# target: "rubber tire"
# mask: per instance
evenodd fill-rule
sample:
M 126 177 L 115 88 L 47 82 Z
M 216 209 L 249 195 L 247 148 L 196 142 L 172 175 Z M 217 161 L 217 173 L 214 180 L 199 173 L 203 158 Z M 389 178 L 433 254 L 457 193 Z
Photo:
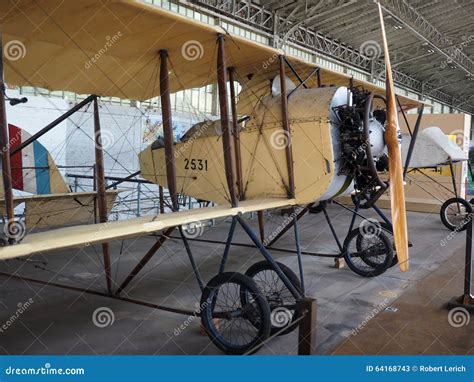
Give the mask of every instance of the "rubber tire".
M 353 263 L 352 258 L 349 254 L 348 247 L 352 240 L 356 239 L 361 234 L 358 228 L 352 230 L 346 238 L 344 242 L 343 250 L 344 256 L 346 263 L 351 270 L 357 274 L 364 277 L 375 277 L 385 272 L 389 267 L 392 263 L 393 259 L 393 255 L 392 244 L 385 234 L 379 232 L 378 236 L 383 242 L 387 251 L 387 257 L 382 266 L 375 269 L 371 271 L 367 271 L 359 268 Z
M 254 281 L 249 277 L 237 272 L 223 272 L 212 278 L 205 287 L 201 297 L 200 306 L 205 308 L 201 310 L 201 322 L 212 342 L 221 350 L 225 353 L 231 355 L 240 355 L 245 354 L 251 351 L 251 354 L 257 352 L 270 335 L 271 328 L 270 309 L 269 305 Z M 255 301 L 259 308 L 261 313 L 260 317 L 262 324 L 257 337 L 249 344 L 243 346 L 230 344 L 228 341 L 223 342 L 214 327 L 212 313 L 213 309 L 212 304 L 208 303 L 211 293 L 222 285 L 230 281 L 234 283 L 240 285 L 240 289 L 244 288 L 249 290 L 252 294 Z
M 449 205 L 455 203 L 459 203 L 463 205 L 465 207 L 468 214 L 471 214 L 473 211 L 471 204 L 469 202 L 462 198 L 458 198 L 454 197 L 456 198 L 451 198 L 445 201 L 441 207 L 440 211 L 440 215 L 442 223 L 450 230 L 453 231 L 457 231 L 457 232 L 465 230 L 467 228 L 467 224 L 465 224 L 460 228 L 451 224 L 446 218 L 445 215 L 447 209 Z
M 389 231 L 393 236 L 393 231 L 391 226 L 388 224 L 384 222 L 379 222 L 379 224 L 382 228 L 385 235 L 385 231 Z M 391 263 L 390 268 L 398 264 L 398 258 L 395 251 L 393 242 L 392 241 L 393 258 L 392 265 Z M 358 251 L 362 250 L 361 249 L 361 245 L 362 237 L 360 234 L 356 242 L 356 246 Z M 369 265 L 372 265 L 368 263 L 367 263 L 365 259 L 361 259 Z
M 275 272 L 272 266 L 268 261 L 264 260 L 256 263 L 249 267 L 245 274 L 247 276 L 253 279 L 255 275 L 263 271 L 268 270 Z M 299 279 L 297 275 L 288 267 L 280 262 L 276 262 L 280 267 L 283 272 L 297 290 L 303 295 L 302 287 Z M 288 334 L 297 328 L 298 323 L 294 324 L 290 324 L 287 329 L 278 334 L 279 336 Z M 296 320 L 302 315 L 298 309 L 295 309 L 292 321 Z M 272 326 L 270 335 L 274 335 L 283 328 Z M 273 309 L 270 307 L 271 313 Z M 245 298 L 243 303 L 246 303 Z M 254 279 L 254 282 L 258 285 Z

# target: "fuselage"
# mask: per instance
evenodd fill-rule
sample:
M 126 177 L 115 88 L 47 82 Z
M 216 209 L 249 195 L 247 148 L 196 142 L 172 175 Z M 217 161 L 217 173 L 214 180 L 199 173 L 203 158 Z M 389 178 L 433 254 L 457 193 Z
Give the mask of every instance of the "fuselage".
M 298 89 L 287 99 L 291 134 L 291 140 L 283 130 L 280 96 L 265 96 L 254 110 L 250 118 L 240 132 L 240 139 L 243 193 L 245 199 L 259 199 L 288 196 L 288 174 L 285 151 L 288 144 L 292 150 L 295 185 L 295 199 L 298 204 L 305 204 L 349 193 L 354 189 L 351 175 L 341 173 L 341 149 L 340 122 L 334 108 L 351 103 L 351 94 L 346 87 L 329 87 L 325 88 Z M 219 204 L 228 204 L 229 200 L 224 167 L 223 148 L 219 122 L 202 123 L 186 136 L 186 141 L 174 144 L 174 159 L 176 164 L 177 188 L 179 193 Z M 161 144 L 153 144 L 140 154 L 141 175 L 145 178 L 167 188 L 165 151 Z M 383 133 L 380 141 L 374 151 L 383 150 Z

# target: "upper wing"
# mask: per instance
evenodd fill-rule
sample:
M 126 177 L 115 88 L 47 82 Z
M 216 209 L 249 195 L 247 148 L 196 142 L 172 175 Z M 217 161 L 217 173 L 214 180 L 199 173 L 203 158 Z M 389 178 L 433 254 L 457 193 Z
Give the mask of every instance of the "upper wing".
M 172 92 L 190 88 L 200 87 L 216 82 L 216 34 L 227 32 L 222 28 L 205 24 L 145 3 L 130 0 L 122 1 L 87 0 L 75 1 L 45 0 L 0 1 L 0 22 L 5 39 L 4 44 L 6 51 L 5 73 L 7 84 L 33 86 L 54 90 L 65 90 L 83 94 L 96 94 L 100 96 L 112 96 L 127 99 L 144 100 L 159 95 L 158 69 L 160 49 L 167 49 L 171 63 L 170 88 Z M 227 34 L 226 43 L 227 66 L 236 68 L 238 82 L 246 82 L 252 76 L 265 85 L 278 73 L 277 57 L 282 52 L 264 45 L 250 41 L 238 36 Z M 350 76 L 322 68 L 322 78 L 325 85 L 347 85 Z M 287 54 L 288 59 L 304 77 L 315 68 L 315 64 Z M 354 79 L 354 85 L 363 85 L 382 94 L 384 90 L 366 82 Z M 402 98 L 402 103 L 414 107 L 418 105 L 418 101 Z M 294 77 L 289 71 L 287 76 Z
M 148 234 L 168 228 L 205 220 L 237 215 L 248 212 L 285 207 L 296 204 L 294 199 L 280 198 L 282 199 L 271 199 L 247 201 L 240 202 L 239 207 L 231 208 L 223 206 L 195 209 L 185 211 L 154 216 L 147 216 L 139 218 L 98 224 L 67 227 L 28 235 L 18 244 L 0 248 L 0 260 L 5 260 L 37 253 L 110 241 L 114 239 L 120 239 Z

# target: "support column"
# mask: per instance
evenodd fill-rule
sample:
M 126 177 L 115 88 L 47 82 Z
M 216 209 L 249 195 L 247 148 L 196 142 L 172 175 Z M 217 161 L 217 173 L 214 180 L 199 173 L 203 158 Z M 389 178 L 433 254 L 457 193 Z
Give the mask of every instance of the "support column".
M 289 123 L 288 106 L 288 100 L 286 88 L 286 82 L 285 59 L 283 55 L 279 55 L 280 71 L 280 81 L 281 103 L 281 109 L 283 129 L 287 135 L 288 143 L 285 148 L 287 165 L 288 177 L 288 198 L 294 198 L 295 194 L 294 176 L 293 167 L 293 160 L 291 143 L 292 141 L 292 137 Z
M 3 49 L 2 36 L 0 32 L 0 145 L 2 149 L 2 174 L 4 190 L 5 205 L 7 220 L 7 228 L 6 232 L 10 232 L 10 227 L 14 220 L 14 210 L 11 171 L 10 154 L 10 149 L 8 129 L 8 125 L 6 115 L 5 97 L 4 93 L 5 89 L 3 65 Z M 14 239 L 8 235 L 9 242 L 14 242 Z
M 234 140 L 235 159 L 236 165 L 237 184 L 238 194 L 238 199 L 243 200 L 244 195 L 242 175 L 241 150 L 240 147 L 240 132 L 238 124 L 238 120 L 236 103 L 235 84 L 234 78 L 235 70 L 234 68 L 229 68 L 229 75 L 230 95 L 232 115 L 233 136 Z
M 302 312 L 303 317 L 299 325 L 298 350 L 298 355 L 312 355 L 316 354 L 316 328 L 317 324 L 316 311 L 317 303 L 315 299 L 305 297 L 298 301 L 298 308 L 300 312 Z
M 233 152 L 231 144 L 231 134 L 229 126 L 229 113 L 227 87 L 227 70 L 225 56 L 224 39 L 224 35 L 220 34 L 218 36 L 217 73 L 221 123 L 224 160 L 227 184 L 229 191 L 231 206 L 236 208 L 238 201 L 235 181 L 234 168 L 235 168 L 234 163 Z
M 106 223 L 108 219 L 107 214 L 107 209 L 106 186 L 103 155 L 103 149 L 101 137 L 100 119 L 99 116 L 98 100 L 96 96 L 94 99 L 94 124 L 95 146 L 95 178 L 97 190 L 97 201 L 99 216 L 99 223 Z M 108 294 L 112 294 L 112 281 L 111 276 L 110 253 L 109 243 L 103 243 L 102 246 L 105 272 L 106 276 Z
M 179 207 L 178 203 L 176 179 L 176 169 L 174 153 L 174 140 L 172 126 L 172 120 L 171 105 L 169 85 L 168 54 L 166 50 L 160 50 L 160 95 L 162 110 L 163 126 L 165 150 L 166 170 L 168 187 L 172 204 L 173 211 L 178 211 Z
M 263 244 L 265 240 L 265 230 L 264 226 L 265 224 L 264 211 L 262 210 L 258 210 L 257 213 L 259 229 L 260 239 Z

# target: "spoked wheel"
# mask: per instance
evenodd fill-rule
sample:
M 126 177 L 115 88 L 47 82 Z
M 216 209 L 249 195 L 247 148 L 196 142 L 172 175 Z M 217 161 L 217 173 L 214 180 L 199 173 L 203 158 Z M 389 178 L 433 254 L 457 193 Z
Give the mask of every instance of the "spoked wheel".
M 393 257 L 392 263 L 391 263 L 390 267 L 394 266 L 398 263 L 398 259 L 396 254 L 396 250 L 394 242 L 393 230 L 391 226 L 384 222 L 378 222 L 379 225 L 383 233 L 389 240 L 392 245 Z M 371 244 L 371 238 L 368 238 L 361 232 L 357 238 L 356 245 L 357 251 L 362 251 L 360 250 L 367 249 Z M 373 267 L 377 267 L 377 263 L 375 263 L 369 258 L 362 258 L 367 264 Z
M 393 255 L 392 244 L 385 234 L 381 232 L 376 232 L 372 235 L 367 235 L 366 240 L 363 246 L 360 250 L 357 247 L 357 242 L 361 231 L 358 228 L 351 231 L 344 242 L 344 258 L 349 268 L 356 273 L 364 277 L 372 277 L 377 276 L 385 272 L 392 263 L 393 259 Z
M 277 334 L 282 335 L 288 334 L 296 328 L 298 324 L 296 321 L 300 316 L 300 312 L 297 308 L 297 300 L 286 286 L 268 261 L 262 261 L 252 265 L 245 273 L 248 277 L 252 278 L 263 294 L 268 302 L 271 312 L 271 335 Z M 277 262 L 283 272 L 297 290 L 302 293 L 301 283 L 295 273 L 289 268 L 281 263 Z M 242 294 L 243 304 L 249 303 L 251 296 L 247 293 Z
M 440 216 L 443 223 L 446 227 L 452 231 L 462 231 L 466 229 L 468 220 L 471 213 L 473 212 L 472 207 L 469 202 L 462 198 L 451 198 L 444 202 L 441 208 L 440 212 Z
M 225 353 L 238 355 L 248 353 L 253 353 L 259 350 L 265 340 L 269 337 L 271 328 L 270 313 L 270 308 L 267 301 L 251 278 L 240 273 L 224 272 L 212 278 L 205 288 L 201 298 L 201 322 L 213 343 Z M 248 303 L 244 303 L 243 294 L 249 295 Z

